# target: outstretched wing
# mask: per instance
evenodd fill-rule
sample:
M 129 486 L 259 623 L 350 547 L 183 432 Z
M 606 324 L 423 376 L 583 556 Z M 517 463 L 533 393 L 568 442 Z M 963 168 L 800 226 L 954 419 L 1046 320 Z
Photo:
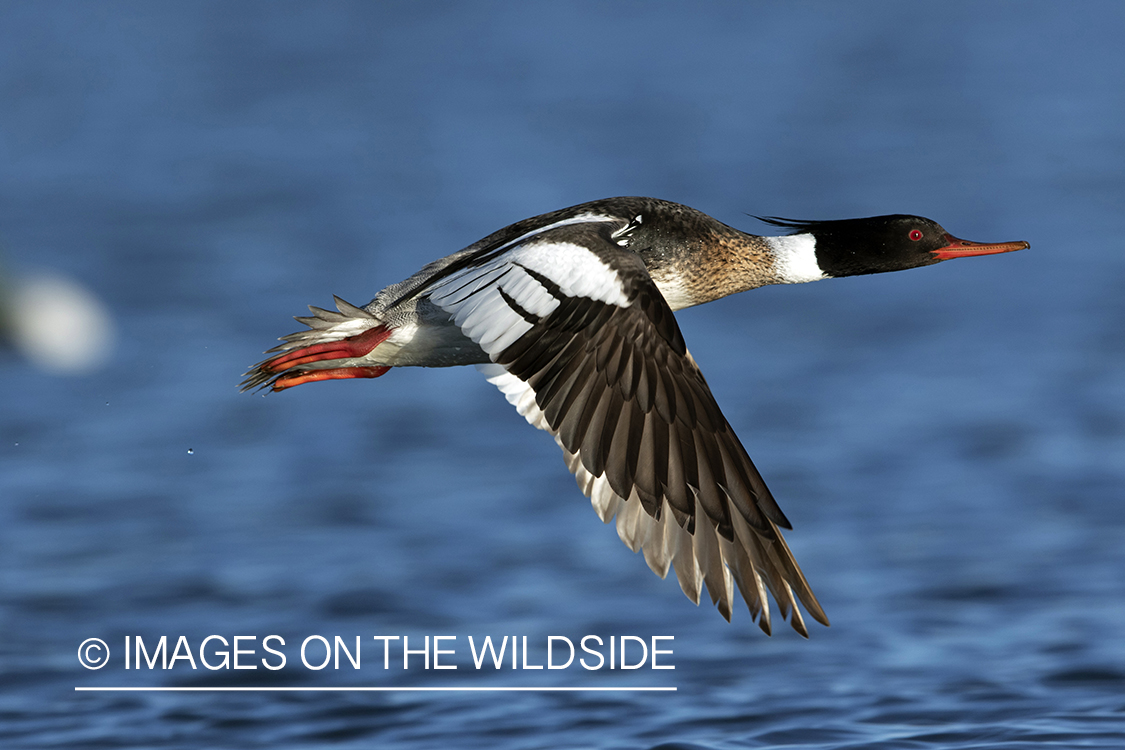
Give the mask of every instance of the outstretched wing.
M 725 618 L 730 619 L 735 585 L 765 632 L 771 632 L 766 588 L 770 589 L 782 613 L 803 636 L 808 634 L 795 602 L 799 599 L 815 620 L 829 624 L 777 527 L 791 528 L 723 414 L 685 345 L 674 316 L 637 255 L 619 246 L 621 230 L 608 223 L 584 223 L 550 230 L 447 275 L 427 291 L 431 300 L 450 314 L 461 331 L 485 350 L 494 364 L 478 366 L 529 422 L 554 436 L 579 484 L 605 523 L 615 518 L 619 536 L 634 551 L 642 551 L 650 567 L 663 578 L 672 567 L 686 595 L 697 605 L 703 584 Z

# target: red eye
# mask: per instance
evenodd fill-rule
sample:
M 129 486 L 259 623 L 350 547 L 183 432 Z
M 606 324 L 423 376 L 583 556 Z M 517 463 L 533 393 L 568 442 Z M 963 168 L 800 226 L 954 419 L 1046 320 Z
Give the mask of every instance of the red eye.
M 923 233 L 919 229 L 910 230 L 909 237 L 912 241 L 918 241 L 923 237 Z

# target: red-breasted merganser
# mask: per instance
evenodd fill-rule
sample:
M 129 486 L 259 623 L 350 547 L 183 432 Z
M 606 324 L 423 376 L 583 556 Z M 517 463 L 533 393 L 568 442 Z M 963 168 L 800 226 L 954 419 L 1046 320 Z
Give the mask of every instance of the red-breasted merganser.
M 363 309 L 336 298 L 337 312 L 311 307 L 312 316 L 296 318 L 310 329 L 285 336 L 272 356 L 248 371 L 242 389 L 271 387 L 275 391 L 317 380 L 380 377 L 392 367 L 476 365 L 531 424 L 551 434 L 603 523 L 615 518 L 619 537 L 663 578 L 672 567 L 685 594 L 698 605 L 702 584 L 724 617 L 730 620 L 735 586 L 764 632 L 770 633 L 769 590 L 794 629 L 808 637 L 797 599 L 817 622 L 829 623 L 778 528 L 792 529 L 718 405 L 683 340 L 673 312 L 759 286 L 908 269 L 953 258 L 1009 252 L 1030 247 L 1026 242 L 983 244 L 956 239 L 931 220 L 905 214 L 833 221 L 763 220 L 791 231 L 788 236 L 767 237 L 745 234 L 687 206 L 652 198 L 620 197 L 586 203 L 517 222 L 427 266 L 408 279 L 383 289 Z

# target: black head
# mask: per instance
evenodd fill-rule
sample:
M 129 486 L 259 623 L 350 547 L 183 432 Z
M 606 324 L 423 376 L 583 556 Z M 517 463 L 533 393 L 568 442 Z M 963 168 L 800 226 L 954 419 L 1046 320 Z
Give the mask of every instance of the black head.
M 817 263 L 826 275 L 836 277 L 887 272 L 934 264 L 951 258 L 1000 253 L 1027 248 L 1029 244 L 1025 242 L 982 244 L 957 239 L 932 220 L 912 215 L 889 215 L 866 218 L 823 221 L 798 221 L 769 217 L 760 219 L 773 225 L 791 229 L 793 234 L 810 234 L 814 237 Z

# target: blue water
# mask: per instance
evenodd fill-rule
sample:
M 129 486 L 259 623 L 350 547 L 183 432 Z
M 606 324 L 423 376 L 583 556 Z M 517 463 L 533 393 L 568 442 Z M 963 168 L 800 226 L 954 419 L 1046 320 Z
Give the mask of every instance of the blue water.
M 10 351 L 0 357 L 0 738 L 4 747 L 949 748 L 1125 748 L 1125 46 L 1125 6 L 1115 3 L 278 3 L 6 3 L 0 6 L 0 245 L 12 274 L 49 270 L 79 280 L 106 302 L 117 324 L 117 345 L 102 370 L 72 378 L 43 373 Z M 590 511 L 547 435 L 533 431 L 474 370 L 395 370 L 380 380 L 325 383 L 265 397 L 237 393 L 240 376 L 308 304 L 331 305 L 331 293 L 364 304 L 382 287 L 514 220 L 586 200 L 629 193 L 682 201 L 749 231 L 760 227 L 746 213 L 821 219 L 907 211 L 929 216 L 968 240 L 1030 240 L 1032 250 L 894 274 L 759 290 L 679 315 L 685 336 L 720 402 L 796 528 L 787 537 L 833 623 L 804 641 L 782 624 L 766 639 L 740 610 L 731 625 L 651 574 Z M 672 670 L 474 669 L 467 638 L 527 636 L 530 664 L 543 664 L 548 636 L 670 636 Z M 285 638 L 285 669 L 124 668 L 125 638 L 185 640 L 195 654 L 206 636 L 255 636 L 253 665 L 268 634 Z M 78 686 L 677 687 L 676 693 L 75 692 Z M 384 663 L 375 635 L 452 636 L 454 671 Z M 309 635 L 364 641 L 362 668 L 304 668 L 298 646 Z M 96 636 L 111 649 L 110 666 L 93 672 L 77 663 L 78 644 Z

